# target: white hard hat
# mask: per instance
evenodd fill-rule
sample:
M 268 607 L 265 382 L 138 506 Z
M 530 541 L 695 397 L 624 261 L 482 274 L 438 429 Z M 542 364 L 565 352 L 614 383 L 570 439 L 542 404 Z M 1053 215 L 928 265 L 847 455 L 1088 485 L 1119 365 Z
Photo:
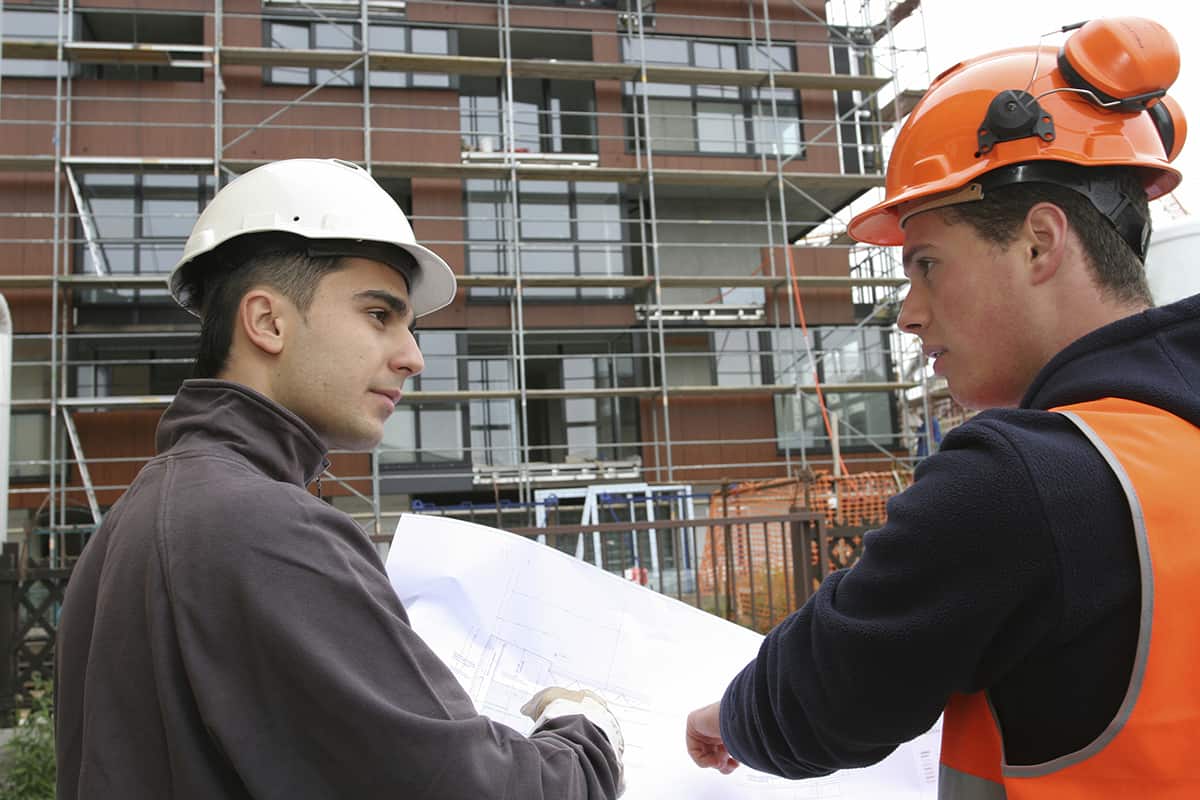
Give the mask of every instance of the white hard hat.
M 184 308 L 198 315 L 193 281 L 204 273 L 191 273 L 183 268 L 225 243 L 246 234 L 279 232 L 299 236 L 311 241 L 336 240 L 350 244 L 344 251 L 329 252 L 338 255 L 355 255 L 353 243 L 377 246 L 364 248 L 364 254 L 378 259 L 379 244 L 395 245 L 413 256 L 419 268 L 409 276 L 409 300 L 415 316 L 427 315 L 453 302 L 457 284 L 450 266 L 436 254 L 417 243 L 410 224 L 400 207 L 365 170 L 353 163 L 336 159 L 289 159 L 263 165 L 240 176 L 220 190 L 199 217 L 185 245 L 182 258 L 169 275 L 170 293 Z

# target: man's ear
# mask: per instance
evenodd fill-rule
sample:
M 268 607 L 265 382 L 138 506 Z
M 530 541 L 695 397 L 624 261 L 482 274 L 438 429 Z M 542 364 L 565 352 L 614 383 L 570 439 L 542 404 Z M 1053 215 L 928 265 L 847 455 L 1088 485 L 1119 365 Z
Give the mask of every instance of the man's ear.
M 284 347 L 284 338 L 289 325 L 284 315 L 289 304 L 282 296 L 266 287 L 256 287 L 247 292 L 241 299 L 238 309 L 237 325 L 240 331 L 252 345 L 265 354 L 278 355 Z
M 1029 274 L 1030 280 L 1033 285 L 1044 283 L 1055 276 L 1065 257 L 1070 229 L 1068 218 L 1063 210 L 1053 203 L 1041 202 L 1033 206 L 1027 214 L 1022 231 L 1023 235 L 1021 245 L 1025 250 L 1031 268 Z

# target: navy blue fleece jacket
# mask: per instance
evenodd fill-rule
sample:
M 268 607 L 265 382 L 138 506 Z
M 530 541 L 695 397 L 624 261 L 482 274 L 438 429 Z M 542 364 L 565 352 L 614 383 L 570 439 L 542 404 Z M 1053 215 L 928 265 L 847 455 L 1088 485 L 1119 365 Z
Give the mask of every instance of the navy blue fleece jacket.
M 853 568 L 830 575 L 808 602 L 767 636 L 757 657 L 727 688 L 721 707 L 721 734 L 733 757 L 757 769 L 798 779 L 874 763 L 934 723 L 952 692 L 988 691 L 999 718 L 1009 764 L 1036 764 L 1082 748 L 1102 732 L 1121 702 L 1131 671 L 1138 628 L 1139 576 L 1130 511 L 1119 484 L 1096 450 L 1071 423 L 1047 408 L 1115 396 L 1152 404 L 1200 426 L 1200 295 L 1112 323 L 1072 343 L 1040 372 L 1018 408 L 983 412 L 947 435 L 939 452 L 919 465 L 913 486 L 889 503 L 887 524 L 866 536 L 862 558 Z

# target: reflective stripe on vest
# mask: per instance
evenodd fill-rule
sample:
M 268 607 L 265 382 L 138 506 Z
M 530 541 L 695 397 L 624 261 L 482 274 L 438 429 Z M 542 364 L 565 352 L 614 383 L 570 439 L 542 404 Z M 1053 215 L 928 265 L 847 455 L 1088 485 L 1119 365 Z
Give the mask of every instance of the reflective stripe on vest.
M 1200 681 L 1194 665 L 1200 662 L 1200 619 L 1193 610 L 1200 595 L 1200 428 L 1157 408 L 1126 400 L 1108 399 L 1053 409 L 1070 419 L 1101 453 L 1124 488 L 1132 515 L 1141 576 L 1141 610 L 1140 631 L 1129 685 L 1121 705 L 1107 728 L 1089 746 L 1044 764 L 1012 767 L 1005 762 L 998 725 L 984 694 L 953 697 L 946 709 L 942 748 L 944 783 L 939 784 L 939 800 L 1083 800 L 1124 796 L 1176 800 L 1200 797 L 1200 770 L 1195 763 L 1195 741 L 1200 734 Z

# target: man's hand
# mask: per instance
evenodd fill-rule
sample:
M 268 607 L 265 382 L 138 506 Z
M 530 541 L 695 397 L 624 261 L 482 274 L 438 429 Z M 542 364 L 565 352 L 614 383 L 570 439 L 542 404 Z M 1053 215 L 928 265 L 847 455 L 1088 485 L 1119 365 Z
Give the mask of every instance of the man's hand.
M 582 715 L 603 732 L 617 758 L 617 797 L 625 792 L 623 763 L 624 741 L 620 725 L 600 695 L 587 689 L 572 690 L 560 687 L 547 687 L 534 694 L 520 709 L 521 713 L 535 721 L 534 733 L 549 720 L 566 715 Z
M 711 767 L 727 775 L 740 765 L 728 752 L 720 735 L 720 702 L 692 711 L 687 717 L 686 736 L 688 753 L 696 764 L 701 767 Z

